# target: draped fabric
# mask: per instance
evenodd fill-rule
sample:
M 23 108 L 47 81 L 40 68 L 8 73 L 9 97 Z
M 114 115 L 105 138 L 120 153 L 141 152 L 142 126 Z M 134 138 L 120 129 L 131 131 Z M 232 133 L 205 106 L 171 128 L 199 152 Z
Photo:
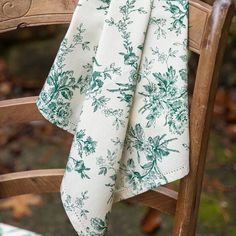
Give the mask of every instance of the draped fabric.
M 37 106 L 45 118 L 57 126 L 73 134 L 74 136 L 63 180 L 61 186 L 61 199 L 68 216 L 78 235 L 104 235 L 106 231 L 109 217 L 113 202 L 128 198 L 172 181 L 179 179 L 188 174 L 189 168 L 189 124 L 187 88 L 187 42 L 188 20 L 188 0 L 79 0 L 67 32 L 61 44 L 56 57 L 37 102 Z

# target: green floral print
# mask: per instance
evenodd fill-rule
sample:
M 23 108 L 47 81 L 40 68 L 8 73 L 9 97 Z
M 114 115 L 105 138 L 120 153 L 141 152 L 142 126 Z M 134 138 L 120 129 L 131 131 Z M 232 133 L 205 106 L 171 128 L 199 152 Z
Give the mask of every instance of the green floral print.
M 41 235 L 19 228 L 9 225 L 1 223 L 0 224 L 0 235 L 3 236 L 17 236 L 15 235 L 20 236 L 41 236 Z
M 189 170 L 189 121 L 187 83 L 188 74 L 187 67 L 188 56 L 187 52 L 188 10 L 188 0 L 80 0 L 76 7 L 68 30 L 60 45 L 59 49 L 42 90 L 37 101 L 37 107 L 45 118 L 57 126 L 69 132 L 74 136 L 61 187 L 61 197 L 64 208 L 77 234 L 81 236 L 102 236 L 106 234 L 109 222 L 109 218 L 113 203 L 136 195 L 186 176 Z

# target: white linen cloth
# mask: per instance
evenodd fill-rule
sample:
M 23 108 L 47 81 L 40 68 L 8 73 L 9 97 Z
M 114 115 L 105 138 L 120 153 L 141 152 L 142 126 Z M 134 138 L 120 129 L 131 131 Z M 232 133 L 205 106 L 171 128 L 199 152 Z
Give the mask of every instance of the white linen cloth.
M 45 118 L 57 126 L 66 130 L 74 135 L 73 141 L 61 188 L 61 196 L 64 207 L 72 224 L 79 235 L 105 235 L 109 216 L 113 202 L 128 198 L 172 181 L 179 179 L 188 174 L 189 170 L 189 131 L 187 85 L 187 43 L 188 21 L 188 0 L 81 0 L 77 5 L 67 32 L 62 42 L 43 89 L 36 104 Z
M 38 234 L 37 234 L 33 232 L 26 230 L 16 227 L 2 223 L 0 223 L 0 236 L 43 236 Z

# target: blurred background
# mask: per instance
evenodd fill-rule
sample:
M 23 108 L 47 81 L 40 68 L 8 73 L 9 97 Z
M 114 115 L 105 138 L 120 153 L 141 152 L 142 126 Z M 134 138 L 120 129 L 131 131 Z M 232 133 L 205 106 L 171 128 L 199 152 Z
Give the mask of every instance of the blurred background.
M 236 236 L 236 127 L 236 19 L 234 19 L 231 30 L 221 71 L 219 84 L 214 111 L 212 130 L 211 134 L 200 206 L 197 235 Z M 42 87 L 52 64 L 59 46 L 68 26 L 52 26 L 28 28 L 0 35 L 0 100 L 37 95 Z M 31 169 L 46 168 L 64 168 L 66 163 L 72 139 L 70 135 L 46 122 L 33 122 L 28 124 L 0 127 L 0 174 Z M 76 235 L 63 210 L 59 194 L 55 193 L 43 195 L 26 195 L 0 201 L 0 221 L 34 231 L 46 236 L 72 236 Z M 129 235 L 141 236 L 145 235 L 140 229 L 140 223 L 148 209 L 133 204 L 119 203 L 114 206 L 111 223 L 108 235 L 112 236 Z M 152 235 L 171 235 L 172 216 L 162 215 L 161 229 L 152 233 Z M 194 76 L 193 71 L 197 64 L 197 58 L 190 56 L 189 66 L 190 70 L 190 80 Z

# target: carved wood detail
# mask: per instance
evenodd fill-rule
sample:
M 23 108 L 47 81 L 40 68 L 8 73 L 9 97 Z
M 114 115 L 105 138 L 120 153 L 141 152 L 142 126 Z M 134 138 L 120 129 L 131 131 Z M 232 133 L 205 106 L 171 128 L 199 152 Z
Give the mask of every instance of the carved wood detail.
M 26 15 L 30 8 L 32 3 L 32 0 L 1 0 L 0 3 L 0 18 L 7 19 L 18 18 Z

